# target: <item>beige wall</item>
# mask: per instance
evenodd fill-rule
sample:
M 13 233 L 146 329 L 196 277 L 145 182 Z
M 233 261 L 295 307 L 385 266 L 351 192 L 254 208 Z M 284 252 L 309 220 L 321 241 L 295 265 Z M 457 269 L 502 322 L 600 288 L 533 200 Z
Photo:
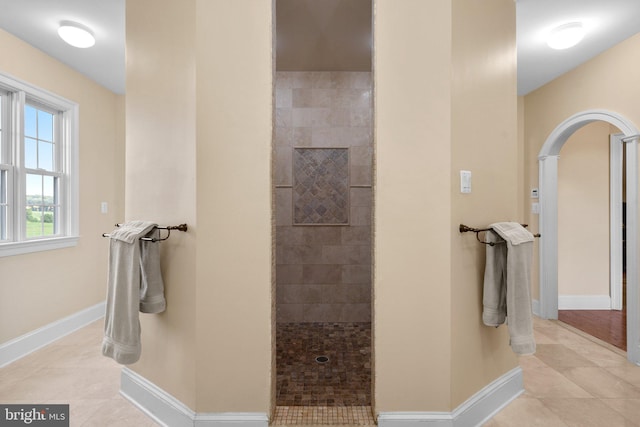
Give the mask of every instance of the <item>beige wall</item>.
M 538 186 L 538 167 L 537 156 L 546 139 L 556 126 L 574 114 L 591 109 L 602 109 L 615 112 L 625 117 L 637 126 L 640 124 L 640 108 L 637 101 L 640 97 L 640 87 L 634 72 L 640 65 L 640 59 L 637 54 L 640 44 L 640 34 L 630 38 L 566 74 L 535 91 L 525 96 L 525 113 L 524 117 L 525 129 L 526 162 L 528 170 L 525 184 L 527 189 Z M 528 221 L 534 230 L 538 231 L 538 215 L 528 214 Z M 539 286 L 537 278 L 533 285 L 534 296 L 537 298 Z M 538 255 L 533 253 L 537 261 Z
M 451 407 L 455 408 L 487 384 L 518 365 L 517 360 L 508 345 L 509 340 L 506 326 L 498 329 L 482 325 L 482 289 L 485 247 L 479 243 L 471 233 L 460 234 L 456 227 L 461 223 L 474 227 L 483 227 L 498 221 L 523 221 L 518 215 L 518 200 L 519 148 L 517 142 L 516 54 L 515 37 L 515 3 L 510 0 L 496 0 L 488 2 L 472 2 L 464 0 L 453 0 L 453 59 L 451 193 L 452 208 L 450 233 L 451 247 L 451 374 L 452 378 Z M 469 170 L 473 173 L 471 194 L 460 194 L 459 170 Z
M 572 135 L 562 148 L 560 161 L 558 167 L 558 295 L 609 295 L 609 143 L 610 127 L 608 123 L 595 122 L 585 126 Z
M 162 247 L 167 309 L 162 315 L 144 316 L 142 359 L 132 368 L 198 412 L 269 412 L 271 387 L 271 177 L 270 167 L 272 112 L 271 3 L 262 1 L 173 1 L 141 0 L 127 3 L 127 218 L 145 218 L 168 224 L 189 223 L 187 234 L 174 233 Z
M 272 276 L 272 241 L 271 174 L 273 88 L 272 29 L 272 2 L 268 0 L 197 0 L 197 148 L 197 202 L 198 222 L 197 281 L 198 285 L 197 318 L 198 411 L 225 412 L 269 412 L 272 369 L 272 308 L 271 304 Z
M 518 218 L 525 218 L 528 216 L 525 214 L 531 210 L 530 189 L 525 187 L 525 177 L 528 176 L 528 165 L 525 160 L 525 156 L 526 148 L 524 143 L 525 139 L 525 130 L 524 117 L 525 111 L 524 96 L 517 96 L 517 122 L 518 129 L 517 134 L 518 156 L 518 186 Z
M 498 220 L 517 220 L 517 181 L 518 165 L 515 51 L 515 7 L 512 1 L 503 0 L 475 5 L 469 2 L 455 1 L 451 4 L 416 1 L 397 2 L 377 1 L 374 27 L 376 44 L 375 63 L 376 116 L 375 257 L 375 308 L 376 406 L 378 411 L 447 411 L 454 408 L 487 384 L 518 364 L 509 347 L 505 328 L 488 328 L 481 325 L 481 295 L 484 248 L 470 235 L 460 235 L 457 230 L 459 222 L 478 227 Z M 473 194 L 459 194 L 459 169 L 470 169 L 473 173 Z
M 391 411 L 450 410 L 451 336 L 450 311 L 451 299 L 451 146 L 451 41 L 446 35 L 451 33 L 451 5 L 447 2 L 379 0 L 375 4 L 374 23 L 375 54 L 374 61 L 376 170 L 374 191 L 375 209 L 374 242 L 374 305 L 375 403 L 377 411 Z
M 189 224 L 188 233 L 173 232 L 169 240 L 160 244 L 167 308 L 164 313 L 156 315 L 141 314 L 142 342 L 142 355 L 140 361 L 132 366 L 135 371 L 167 391 L 190 407 L 195 408 L 195 385 L 196 379 L 194 357 L 197 351 L 195 335 L 196 315 L 196 158 L 195 31 L 194 24 L 196 7 L 195 0 L 177 3 L 173 1 L 139 0 L 126 2 L 127 55 L 126 90 L 126 220 L 143 219 L 166 225 Z
M 79 104 L 80 237 L 77 247 L 0 258 L 0 343 L 5 342 L 103 301 L 106 294 L 106 275 L 108 242 L 101 234 L 112 230 L 114 223 L 122 221 L 124 204 L 123 187 L 124 166 L 123 99 L 13 36 L 0 29 L 0 43 L 3 53 L 0 57 L 0 71 L 31 84 L 59 95 Z M 109 204 L 108 214 L 100 214 L 100 204 L 103 200 Z

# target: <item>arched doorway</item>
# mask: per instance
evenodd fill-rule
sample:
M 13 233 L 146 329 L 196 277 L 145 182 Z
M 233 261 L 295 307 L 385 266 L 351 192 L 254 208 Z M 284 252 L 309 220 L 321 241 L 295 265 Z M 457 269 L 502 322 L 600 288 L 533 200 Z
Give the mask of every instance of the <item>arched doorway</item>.
M 626 194 L 627 266 L 627 355 L 629 361 L 640 365 L 639 308 L 638 273 L 638 147 L 639 131 L 630 121 L 616 113 L 604 110 L 589 110 L 572 116 L 556 127 L 547 139 L 539 153 L 540 224 L 539 229 L 542 236 L 540 244 L 540 315 L 547 319 L 557 319 L 558 315 L 558 162 L 560 150 L 567 140 L 576 130 L 589 123 L 596 121 L 604 121 L 616 126 L 624 135 L 622 139 L 626 144 L 627 150 L 626 178 L 627 182 Z

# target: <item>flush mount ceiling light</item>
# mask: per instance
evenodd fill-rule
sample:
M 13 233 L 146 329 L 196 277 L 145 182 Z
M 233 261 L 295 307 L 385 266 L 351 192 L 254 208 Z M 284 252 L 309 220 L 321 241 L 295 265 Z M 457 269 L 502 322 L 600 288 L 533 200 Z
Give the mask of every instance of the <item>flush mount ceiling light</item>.
M 83 48 L 87 48 L 93 46 L 95 43 L 95 39 L 91 30 L 80 24 L 68 21 L 62 21 L 58 30 L 59 36 L 67 43 L 74 47 Z
M 572 47 L 578 44 L 583 38 L 585 34 L 585 30 L 581 22 L 572 22 L 561 25 L 553 29 L 549 34 L 547 39 L 547 43 L 551 48 L 559 50 Z

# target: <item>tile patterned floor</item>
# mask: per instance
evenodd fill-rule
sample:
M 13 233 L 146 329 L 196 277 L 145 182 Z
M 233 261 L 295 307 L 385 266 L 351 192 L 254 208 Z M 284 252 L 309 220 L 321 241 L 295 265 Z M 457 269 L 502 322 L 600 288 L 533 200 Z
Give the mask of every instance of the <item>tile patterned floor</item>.
M 371 323 L 278 323 L 276 330 L 276 353 L 277 381 L 276 396 L 277 406 L 371 406 Z M 315 358 L 325 355 L 329 360 L 325 363 L 318 363 Z
M 640 368 L 627 362 L 623 352 L 558 322 L 536 319 L 534 325 L 538 349 L 537 355 L 521 357 L 520 361 L 524 374 L 525 393 L 508 405 L 492 419 L 484 423 L 485 427 L 640 427 Z M 31 403 L 38 402 L 70 404 L 72 427 L 151 427 L 157 424 L 119 395 L 120 366 L 100 354 L 102 322 L 98 321 L 28 356 L 0 369 L 0 403 Z M 336 410 L 336 420 L 357 424 L 343 412 L 346 408 L 313 407 L 278 408 L 289 424 L 306 423 L 330 423 L 324 414 Z
M 121 366 L 111 359 L 101 356 L 101 344 L 103 332 L 103 321 L 99 320 L 5 367 L 0 369 L 0 402 L 4 404 L 34 404 L 70 404 L 70 427 L 150 427 L 158 425 L 119 394 Z
M 536 355 L 520 357 L 520 364 L 523 369 L 525 393 L 506 407 L 483 426 L 487 427 L 532 427 L 536 426 L 553 427 L 625 427 L 640 426 L 640 368 L 627 361 L 625 352 L 558 321 L 547 321 L 534 318 L 534 328 L 537 344 Z

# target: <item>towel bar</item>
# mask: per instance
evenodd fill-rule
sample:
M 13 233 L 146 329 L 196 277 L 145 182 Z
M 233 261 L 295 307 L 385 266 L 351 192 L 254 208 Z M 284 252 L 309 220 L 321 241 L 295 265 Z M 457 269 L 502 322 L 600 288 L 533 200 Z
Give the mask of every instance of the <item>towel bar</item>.
M 461 223 L 459 226 L 459 232 L 461 233 L 468 232 L 472 232 L 476 233 L 476 238 L 479 242 L 487 245 L 492 246 L 499 244 L 505 243 L 504 241 L 498 242 L 487 242 L 479 239 L 479 233 L 489 231 L 492 229 L 490 228 L 482 228 L 482 229 L 470 227 Z M 542 237 L 540 236 L 542 235 L 538 233 L 533 235 L 536 238 Z M 528 224 L 521 224 L 524 228 L 528 227 Z
M 184 224 L 180 224 L 176 226 L 155 226 L 155 229 L 162 230 L 167 230 L 167 235 L 163 238 L 157 238 L 143 237 L 139 239 L 145 241 L 157 242 L 167 240 L 170 236 L 171 230 L 176 230 L 185 232 L 189 229 L 186 223 Z M 102 233 L 102 237 L 112 237 L 107 233 Z M 119 223 L 115 224 L 117 228 L 123 225 Z

